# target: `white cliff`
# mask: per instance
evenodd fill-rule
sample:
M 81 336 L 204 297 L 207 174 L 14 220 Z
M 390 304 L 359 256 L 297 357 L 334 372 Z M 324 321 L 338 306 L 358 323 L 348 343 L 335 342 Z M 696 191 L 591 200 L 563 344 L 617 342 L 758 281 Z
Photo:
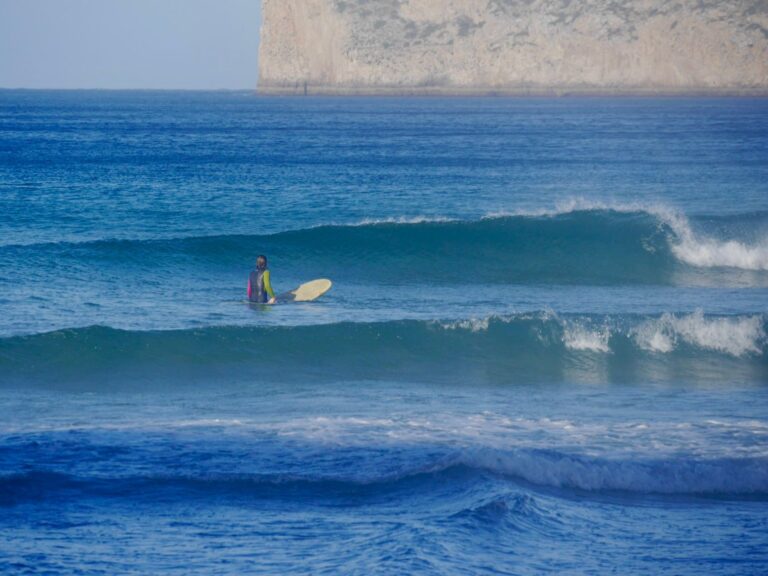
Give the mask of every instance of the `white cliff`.
M 503 93 L 768 93 L 768 0 L 638 0 L 263 0 L 259 88 L 262 93 L 408 94 L 419 93 L 470 94 Z

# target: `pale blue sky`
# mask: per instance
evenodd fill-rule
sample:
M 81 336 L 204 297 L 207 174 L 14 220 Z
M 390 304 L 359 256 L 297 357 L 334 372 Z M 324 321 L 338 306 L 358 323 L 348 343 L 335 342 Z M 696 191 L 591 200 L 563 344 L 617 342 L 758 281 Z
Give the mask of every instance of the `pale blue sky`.
M 260 22 L 260 0 L 0 0 L 0 87 L 51 88 L 107 88 L 252 89 L 256 87 L 258 42 Z

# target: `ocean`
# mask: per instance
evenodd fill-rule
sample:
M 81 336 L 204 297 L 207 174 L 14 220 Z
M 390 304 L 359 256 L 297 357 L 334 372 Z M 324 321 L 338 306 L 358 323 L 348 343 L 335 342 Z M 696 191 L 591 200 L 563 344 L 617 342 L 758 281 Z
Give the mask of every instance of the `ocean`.
M 266 98 L 243 92 L 19 91 L 0 91 L 0 572 L 11 574 L 731 574 L 768 574 L 768 100 L 744 98 Z M 266 254 L 278 293 L 323 276 L 335 282 L 331 291 L 316 302 L 257 307 L 244 302 L 247 276 L 259 254 Z

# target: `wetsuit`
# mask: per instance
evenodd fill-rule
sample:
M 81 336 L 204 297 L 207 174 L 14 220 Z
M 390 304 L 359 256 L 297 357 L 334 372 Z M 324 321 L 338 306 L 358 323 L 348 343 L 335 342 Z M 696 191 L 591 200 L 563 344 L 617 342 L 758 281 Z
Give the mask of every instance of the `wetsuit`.
M 264 303 L 275 297 L 271 284 L 270 273 L 268 269 L 261 270 L 257 269 L 251 272 L 249 277 L 247 293 L 249 300 L 253 302 Z

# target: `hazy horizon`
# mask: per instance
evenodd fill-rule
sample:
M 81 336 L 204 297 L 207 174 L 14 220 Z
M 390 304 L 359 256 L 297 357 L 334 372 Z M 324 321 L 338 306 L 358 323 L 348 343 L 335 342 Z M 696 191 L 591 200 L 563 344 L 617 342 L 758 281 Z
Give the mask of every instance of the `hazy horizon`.
M 258 73 L 258 51 L 260 20 L 260 0 L 162 0 L 66 0 L 0 0 L 0 89 L 47 89 L 226 90 L 250 90 L 256 88 Z

